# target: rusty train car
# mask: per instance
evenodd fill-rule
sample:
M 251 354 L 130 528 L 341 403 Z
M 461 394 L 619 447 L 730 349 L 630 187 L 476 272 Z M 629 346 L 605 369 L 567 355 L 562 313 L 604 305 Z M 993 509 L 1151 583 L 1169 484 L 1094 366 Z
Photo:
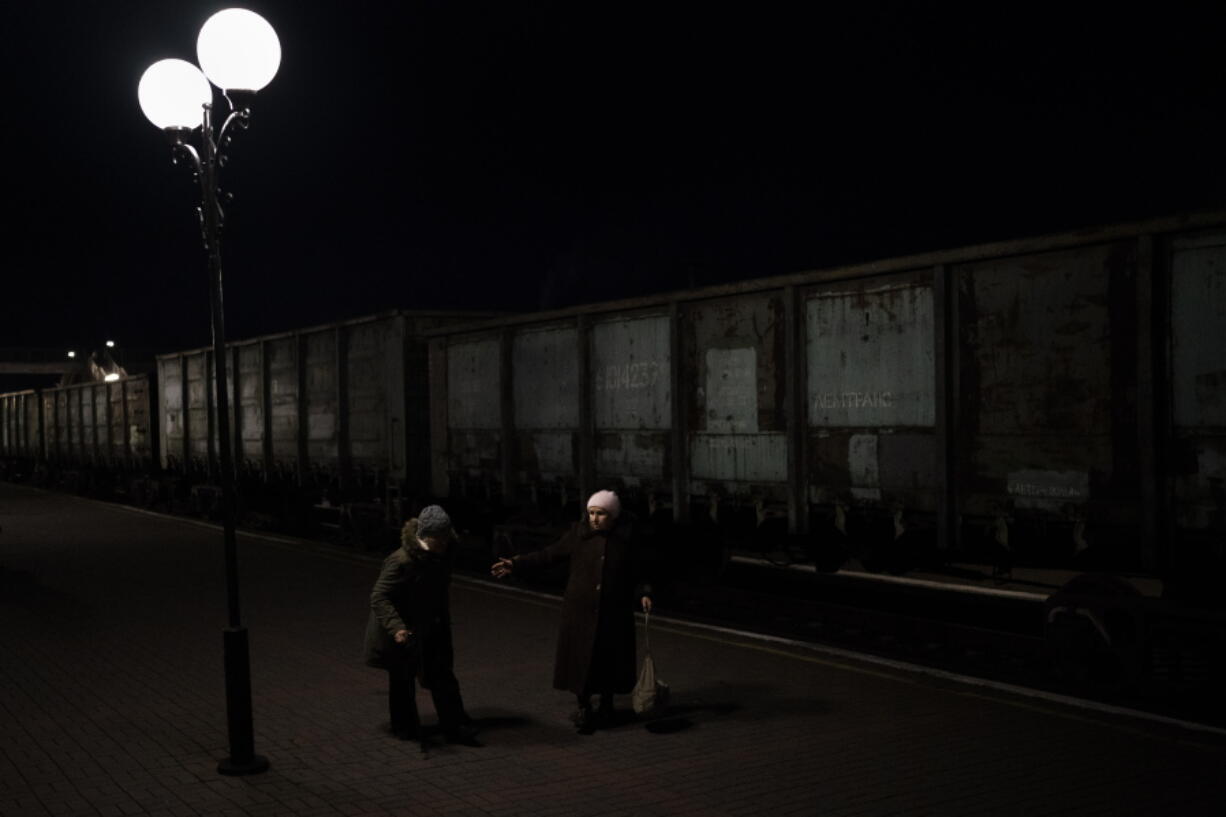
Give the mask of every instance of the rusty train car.
M 425 330 L 472 318 L 473 313 L 396 312 L 227 343 L 227 377 L 230 395 L 232 437 L 244 522 L 297 529 L 324 526 L 372 533 L 399 514 L 408 497 L 428 490 L 428 411 Z M 140 502 L 206 514 L 220 513 L 213 349 L 209 347 L 157 356 L 153 373 L 109 382 L 0 395 L 0 457 L 27 471 L 42 473 L 41 481 L 84 492 L 105 485 Z
M 845 538 L 879 552 L 955 553 L 1046 566 L 1094 565 L 1122 571 L 1161 572 L 1175 562 L 1220 556 L 1226 527 L 1226 286 L 1226 213 L 1209 213 L 913 256 L 656 296 L 518 316 L 398 312 L 228 344 L 235 453 L 246 502 L 292 520 L 329 507 L 362 507 L 390 522 L 427 495 L 469 504 L 487 517 L 560 521 L 595 487 L 615 486 L 641 514 L 683 525 L 715 527 L 745 541 L 786 541 L 817 561 L 821 541 Z M 0 395 L 0 455 L 60 470 L 148 470 L 205 504 L 217 464 L 210 348 L 159 356 L 156 373 L 118 383 Z
M 1226 214 L 1217 213 L 981 246 L 430 330 L 432 492 L 441 497 L 488 497 L 507 507 L 560 508 L 598 487 L 617 487 L 640 510 L 684 524 L 711 523 L 749 540 L 766 525 L 798 542 L 851 537 L 886 555 L 905 537 L 930 553 L 976 554 L 994 562 L 1158 572 L 1177 562 L 1222 554 L 1226 514 Z
M 156 468 L 158 457 L 158 441 L 156 433 L 155 379 L 148 375 L 135 375 L 111 382 L 93 382 L 37 391 L 30 390 L 0 395 L 0 455 L 16 473 L 34 474 L 55 470 L 61 485 L 78 491 L 97 490 L 99 482 L 127 487 L 130 479 L 142 479 Z

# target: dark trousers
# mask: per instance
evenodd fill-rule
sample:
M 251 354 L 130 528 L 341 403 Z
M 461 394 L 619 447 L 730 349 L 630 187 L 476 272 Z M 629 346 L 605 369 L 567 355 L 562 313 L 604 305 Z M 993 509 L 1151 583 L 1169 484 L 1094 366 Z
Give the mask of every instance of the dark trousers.
M 430 690 L 440 728 L 445 733 L 455 731 L 461 723 L 468 719 L 464 711 L 458 680 L 450 669 L 437 671 L 432 681 Z M 404 677 L 399 673 L 389 671 L 389 711 L 392 730 L 413 733 L 419 732 L 420 722 L 416 701 L 416 689 L 413 676 Z

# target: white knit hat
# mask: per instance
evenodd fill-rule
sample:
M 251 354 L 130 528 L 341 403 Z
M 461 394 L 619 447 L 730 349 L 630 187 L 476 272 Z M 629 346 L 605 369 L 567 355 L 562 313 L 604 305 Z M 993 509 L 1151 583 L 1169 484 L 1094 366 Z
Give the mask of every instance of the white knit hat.
M 618 497 L 613 491 L 607 490 L 601 490 L 592 495 L 587 503 L 587 508 L 598 507 L 608 511 L 611 516 L 616 517 L 620 511 L 620 502 Z

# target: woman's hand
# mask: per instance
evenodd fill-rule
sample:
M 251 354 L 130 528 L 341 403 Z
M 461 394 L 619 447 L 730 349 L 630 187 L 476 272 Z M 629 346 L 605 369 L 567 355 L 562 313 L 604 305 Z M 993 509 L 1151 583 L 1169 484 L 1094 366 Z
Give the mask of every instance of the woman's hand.
M 496 578 L 504 578 L 512 573 L 513 569 L 513 560 L 509 558 L 500 558 L 491 566 L 491 574 Z
M 641 599 L 641 604 L 643 612 L 648 614 L 652 612 L 653 605 L 650 597 L 644 595 Z

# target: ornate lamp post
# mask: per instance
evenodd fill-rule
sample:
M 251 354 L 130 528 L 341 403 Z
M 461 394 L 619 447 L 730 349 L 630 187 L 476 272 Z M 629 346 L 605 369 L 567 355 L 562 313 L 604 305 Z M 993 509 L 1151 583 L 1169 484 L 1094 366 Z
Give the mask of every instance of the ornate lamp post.
M 138 96 L 142 110 L 152 123 L 164 131 L 172 145 L 172 162 L 189 164 L 201 188 L 201 205 L 198 211 L 209 268 L 220 474 L 222 492 L 225 563 L 229 621 L 223 635 L 230 756 L 219 763 L 218 772 L 233 775 L 260 773 L 268 768 L 268 760 L 254 753 L 248 638 L 240 619 L 235 528 L 235 479 L 232 460 L 227 389 L 220 240 L 224 217 L 221 202 L 232 198 L 220 192 L 218 174 L 236 131 L 248 128 L 253 95 L 270 82 L 280 65 L 280 45 L 274 30 L 262 17 L 244 9 L 227 9 L 210 17 L 199 32 L 197 50 L 201 69 L 183 60 L 165 59 L 150 66 L 139 81 Z M 231 109 L 214 138 L 211 82 L 222 90 Z M 200 130 L 201 153 L 188 141 L 196 129 Z

